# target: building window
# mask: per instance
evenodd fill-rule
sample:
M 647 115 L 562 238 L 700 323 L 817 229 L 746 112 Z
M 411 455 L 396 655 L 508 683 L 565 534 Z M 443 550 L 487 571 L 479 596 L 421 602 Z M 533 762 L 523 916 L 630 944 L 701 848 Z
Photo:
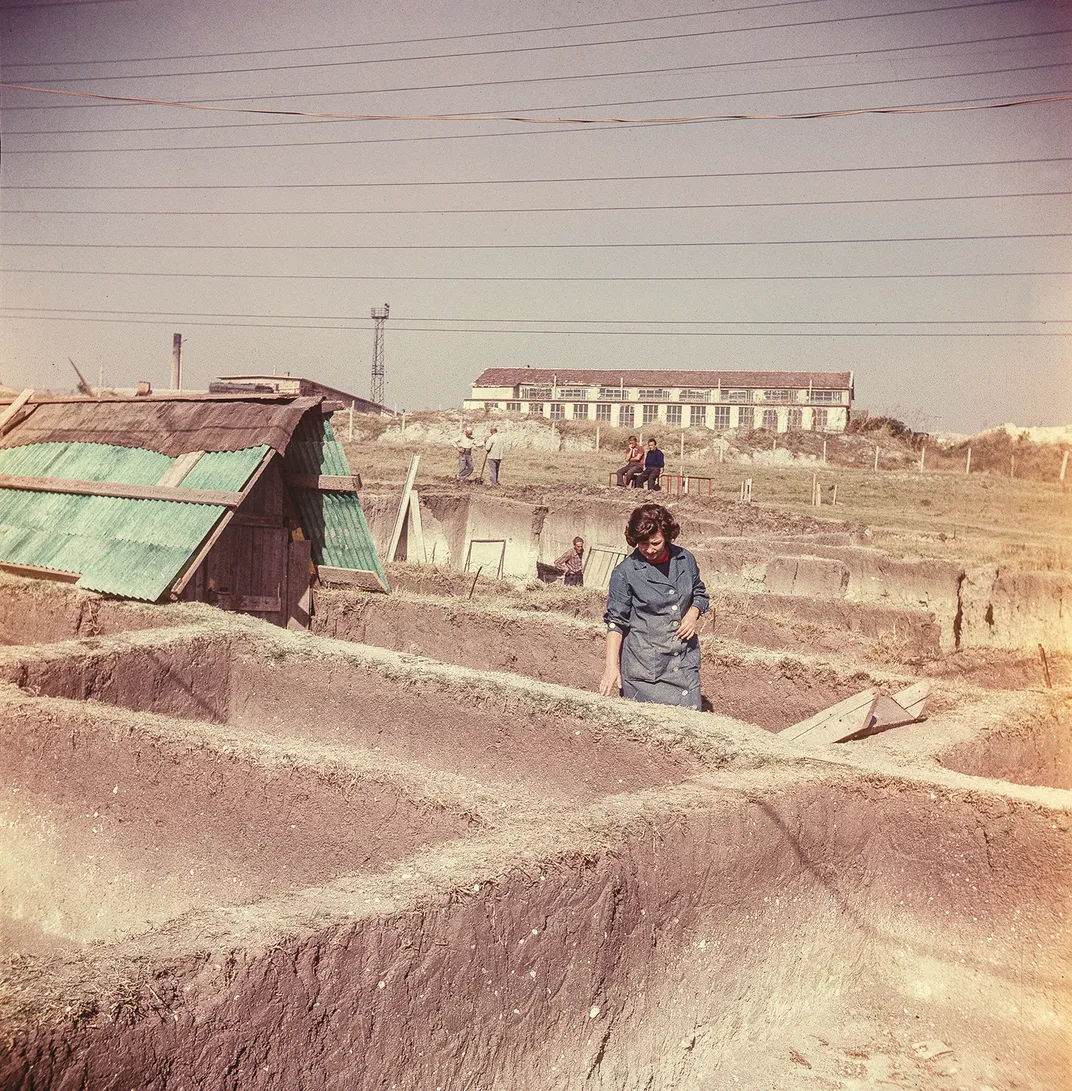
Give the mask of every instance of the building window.
M 589 419 L 590 414 L 589 405 L 587 402 L 576 402 L 573 407 L 573 419 Z
M 678 397 L 680 401 L 687 402 L 706 402 L 711 392 L 707 390 L 691 389 L 682 389 Z
M 672 404 L 667 406 L 666 415 L 666 422 L 669 424 L 680 425 L 682 422 L 682 405 Z
M 738 410 L 738 428 L 742 430 L 750 430 L 754 428 L 755 422 L 755 418 L 753 409 L 749 407 L 743 407 Z
M 659 417 L 658 411 L 660 406 L 653 404 L 645 404 L 642 408 L 642 424 L 648 424 L 658 421 Z
M 529 415 L 543 415 L 544 405 L 542 402 L 529 402 Z
M 581 387 L 558 387 L 557 396 L 564 400 L 583 400 L 587 399 L 588 393 L 587 388 Z
M 599 400 L 620 401 L 624 400 L 624 390 L 619 387 L 601 387 L 599 391 Z
M 639 390 L 639 400 L 644 401 L 665 401 L 669 399 L 669 393 L 666 389 L 648 388 L 643 388 Z
M 522 403 L 518 401 L 519 402 L 507 402 L 506 407 L 508 412 L 515 412 L 520 413 L 522 410 Z
M 551 396 L 551 390 L 549 386 L 521 386 L 520 396 L 523 400 L 542 399 L 549 399 Z
M 811 400 L 816 403 L 825 404 L 843 404 L 843 391 L 837 390 L 815 390 L 811 392 Z
M 553 420 L 557 420 L 564 419 L 565 415 L 565 404 L 558 402 L 553 402 L 550 406 L 550 418 Z
M 498 410 L 500 407 L 500 403 L 496 402 L 485 402 L 485 406 L 484 406 L 486 410 Z
M 828 409 L 817 408 L 812 411 L 812 430 L 822 431 L 826 430 L 828 423 Z
M 706 421 L 706 407 L 694 405 L 690 407 L 690 427 L 700 427 L 705 425 Z
M 731 422 L 730 418 L 731 410 L 730 406 L 715 406 L 713 410 L 713 428 L 721 430 L 728 430 L 731 426 Z
M 802 430 L 803 414 L 802 409 L 795 407 L 789 408 L 787 425 L 788 431 Z
M 609 404 L 596 404 L 595 408 L 597 421 L 610 423 L 611 420 L 612 406 Z
M 778 431 L 778 415 L 777 410 L 771 409 L 766 409 L 762 411 L 762 428 L 767 430 L 774 431 Z
M 788 389 L 776 389 L 774 390 L 764 390 L 764 401 L 769 402 L 787 403 L 790 399 Z
M 748 390 L 730 390 L 725 393 L 725 399 L 730 402 L 747 402 L 751 400 L 750 393 Z

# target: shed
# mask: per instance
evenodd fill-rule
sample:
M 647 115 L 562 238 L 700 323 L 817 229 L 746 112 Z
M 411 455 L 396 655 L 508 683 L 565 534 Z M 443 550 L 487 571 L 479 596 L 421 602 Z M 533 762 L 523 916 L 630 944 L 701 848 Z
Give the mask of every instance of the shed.
M 132 398 L 84 398 L 32 397 L 0 418 L 0 568 L 20 574 L 63 580 L 93 591 L 152 602 L 183 599 L 208 602 L 296 629 L 308 626 L 313 581 L 319 576 L 385 592 L 388 586 L 358 496 L 359 479 L 352 474 L 321 397 L 168 395 Z

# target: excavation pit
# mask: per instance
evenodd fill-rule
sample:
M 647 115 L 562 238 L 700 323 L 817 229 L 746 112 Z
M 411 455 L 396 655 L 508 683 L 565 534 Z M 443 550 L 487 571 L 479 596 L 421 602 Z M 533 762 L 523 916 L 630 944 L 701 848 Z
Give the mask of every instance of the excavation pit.
M 396 770 L 361 768 L 324 754 L 302 762 L 274 748 L 190 729 L 190 724 L 163 717 L 52 700 L 20 698 L 8 693 L 0 720 L 0 818 L 6 847 L 0 857 L 0 948 L 9 953 L 37 953 L 58 947 L 74 948 L 151 930 L 190 911 L 253 902 L 357 872 L 375 872 L 427 845 L 465 835 L 476 819 L 458 804 L 451 808 L 415 784 L 407 786 Z

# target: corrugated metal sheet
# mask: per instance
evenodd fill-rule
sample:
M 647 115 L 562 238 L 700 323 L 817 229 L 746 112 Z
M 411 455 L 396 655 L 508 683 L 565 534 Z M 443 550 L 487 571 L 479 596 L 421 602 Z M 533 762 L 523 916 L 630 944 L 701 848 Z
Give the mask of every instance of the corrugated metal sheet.
M 259 446 L 231 452 L 210 452 L 201 457 L 181 482 L 181 487 L 225 491 L 241 491 L 270 448 L 266 443 Z
M 164 594 L 195 550 L 225 512 L 223 507 L 152 500 L 136 500 L 0 489 L 0 561 L 81 573 L 79 587 L 154 602 Z
M 146 485 L 156 484 L 171 465 L 174 459 L 153 451 L 104 444 L 48 442 L 0 450 L 0 474 Z
M 311 540 L 314 562 L 328 566 L 376 572 L 387 587 L 386 577 L 372 539 L 357 493 L 330 493 L 296 488 L 295 494 L 303 526 Z M 309 414 L 296 431 L 286 454 L 286 467 L 288 475 L 313 476 L 347 476 L 351 472 L 342 446 L 336 439 L 329 419 Z

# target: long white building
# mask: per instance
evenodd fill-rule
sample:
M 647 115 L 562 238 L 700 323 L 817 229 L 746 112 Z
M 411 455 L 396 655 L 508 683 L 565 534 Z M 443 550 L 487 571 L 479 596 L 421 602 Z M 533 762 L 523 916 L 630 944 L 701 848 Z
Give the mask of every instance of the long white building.
M 589 420 L 627 428 L 651 426 L 705 427 L 720 431 L 763 429 L 780 432 L 803 430 L 843 432 L 849 421 L 854 390 L 853 372 L 705 371 L 643 370 L 561 370 L 524 368 L 488 368 L 474 381 L 471 397 L 463 403 L 466 410 L 489 410 L 542 416 L 555 420 Z

